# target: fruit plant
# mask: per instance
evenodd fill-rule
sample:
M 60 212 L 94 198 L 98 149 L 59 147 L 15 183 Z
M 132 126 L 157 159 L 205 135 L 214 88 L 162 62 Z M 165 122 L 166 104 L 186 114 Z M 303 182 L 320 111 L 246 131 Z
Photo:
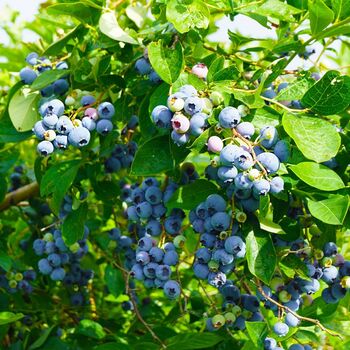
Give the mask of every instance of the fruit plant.
M 9 38 L 0 55 L 0 348 L 13 350 L 206 349 L 278 350 L 349 349 L 350 255 L 349 173 L 350 155 L 350 69 L 349 54 L 350 2 L 334 0 L 237 0 L 142 0 L 138 1 L 98 0 L 52 0 L 43 2 L 33 22 L 18 22 L 17 14 L 9 9 L 0 14 L 3 31 Z M 247 27 L 259 28 L 246 36 L 226 23 L 238 23 L 243 17 Z M 30 43 L 21 41 L 22 29 L 29 29 L 39 37 Z M 261 31 L 269 30 L 270 38 L 261 37 Z

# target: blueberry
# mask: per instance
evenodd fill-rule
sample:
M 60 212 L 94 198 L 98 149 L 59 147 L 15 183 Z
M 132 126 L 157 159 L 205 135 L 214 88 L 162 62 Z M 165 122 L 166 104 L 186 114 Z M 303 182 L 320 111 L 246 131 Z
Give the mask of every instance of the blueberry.
M 324 301 L 328 304 L 334 304 L 338 302 L 338 299 L 331 293 L 331 289 L 329 288 L 325 288 L 322 292 L 322 297 Z
M 107 135 L 109 132 L 113 130 L 113 124 L 110 120 L 106 119 L 100 119 L 102 120 L 98 120 L 96 126 L 96 130 L 99 134 L 103 135 Z
M 122 168 L 122 166 L 120 160 L 116 158 L 112 157 L 111 157 L 106 160 L 105 165 L 106 172 L 110 173 L 117 172 Z
M 63 115 L 64 116 L 59 117 L 57 122 L 56 125 L 56 130 L 61 134 L 67 135 L 68 134 L 72 131 L 74 127 L 72 122 L 68 117 Z
M 217 212 L 222 212 L 226 210 L 226 202 L 224 199 L 224 198 L 217 194 L 212 194 L 208 196 L 205 202 L 205 205 L 209 215 L 212 215 L 216 213 Z
M 271 88 L 266 89 L 261 95 L 262 95 L 262 96 L 267 98 L 272 99 L 277 96 L 276 92 Z
M 337 279 L 338 275 L 338 270 L 335 266 L 331 266 L 323 269 L 323 271 L 322 280 L 326 282 L 328 284 L 332 283 Z
M 257 297 L 252 295 L 242 295 L 241 299 L 243 308 L 251 312 L 257 312 L 259 309 L 259 301 Z
M 160 204 L 152 206 L 152 216 L 156 218 L 159 218 L 166 214 L 166 209 L 164 205 L 163 204 Z
M 143 251 L 150 251 L 153 246 L 153 239 L 149 237 L 144 237 L 139 240 L 138 245 L 139 249 Z
M 176 251 L 174 250 L 170 250 L 172 251 L 166 251 L 163 258 L 163 264 L 171 266 L 175 266 L 178 262 L 178 255 Z
M 252 167 L 254 163 L 253 160 L 253 159 L 250 153 L 241 148 L 236 152 L 234 160 L 234 164 L 238 169 L 243 170 L 247 170 Z
M 299 344 L 294 344 L 290 346 L 288 350 L 305 350 L 304 346 L 303 346 Z
M 158 75 L 156 71 L 152 70 L 149 74 L 149 78 L 150 82 L 154 84 L 158 84 L 162 82 L 162 80 L 160 76 Z
M 62 281 L 64 279 L 65 275 L 65 270 L 63 268 L 59 267 L 57 267 L 51 272 L 50 276 L 52 280 L 57 281 Z
M 32 84 L 37 77 L 37 73 L 33 70 L 29 68 L 25 67 L 20 70 L 19 74 L 21 81 L 25 84 Z
M 306 293 L 307 294 L 313 294 L 317 292 L 320 288 L 320 284 L 319 281 L 313 278 L 309 281 L 310 280 L 300 280 L 299 284 L 302 291 Z
M 231 129 L 236 127 L 239 123 L 241 119 L 240 113 L 239 112 L 236 108 L 232 107 L 225 107 L 220 113 L 218 117 L 220 125 L 224 128 L 228 128 Z
M 231 167 L 225 166 L 221 166 L 223 167 L 219 167 L 218 170 L 217 174 L 218 178 L 224 181 L 225 182 L 230 183 L 228 182 L 233 182 L 238 173 L 238 171 L 236 167 L 234 166 L 229 166 Z
M 185 144 L 189 141 L 190 138 L 188 134 L 187 133 L 181 134 L 177 133 L 174 129 L 171 133 L 171 137 L 174 142 L 177 146 L 181 146 Z
M 59 254 L 54 253 L 49 255 L 48 256 L 47 260 L 48 260 L 51 266 L 56 267 L 60 266 L 61 264 L 61 259 L 59 255 Z
M 341 299 L 345 297 L 347 290 L 348 289 L 343 288 L 340 283 L 336 283 L 331 286 L 331 294 L 337 299 Z
M 62 95 L 66 93 L 69 89 L 69 84 L 66 79 L 58 79 L 52 84 L 53 86 L 53 90 L 56 95 Z
M 245 138 L 249 140 L 254 134 L 255 133 L 255 129 L 253 124 L 249 122 L 241 122 L 243 123 L 239 123 L 236 128 L 237 132 L 243 136 Z
M 25 59 L 27 63 L 33 66 L 36 65 L 38 60 L 39 56 L 37 53 L 33 52 L 29 53 L 26 57 L 26 59 Z
M 253 182 L 253 192 L 256 197 L 267 195 L 270 190 L 270 182 L 265 179 L 261 179 Z
M 103 119 L 112 119 L 115 113 L 115 109 L 113 105 L 109 102 L 102 102 L 97 108 L 97 112 L 100 118 Z
M 235 188 L 244 190 L 252 188 L 253 184 L 253 182 L 249 179 L 248 175 L 241 173 L 239 173 L 235 178 L 234 180 Z
M 197 250 L 195 254 L 197 259 L 200 263 L 208 263 L 211 259 L 211 252 L 206 248 L 201 248 Z
M 170 111 L 175 112 L 181 111 L 184 107 L 185 100 L 183 100 L 187 97 L 180 93 L 177 93 L 170 95 L 167 100 L 167 105 L 170 110 Z
M 214 251 L 212 256 L 212 260 L 216 261 L 222 264 L 223 265 L 228 265 L 232 263 L 234 259 L 233 255 L 226 252 L 226 250 L 222 249 L 218 249 Z
M 45 133 L 48 129 L 43 122 L 44 121 L 37 121 L 34 126 L 33 129 L 33 131 L 36 137 L 40 140 L 44 140 L 45 136 Z
M 300 320 L 295 316 L 292 313 L 288 312 L 287 311 L 285 319 L 285 323 L 290 327 L 296 327 L 300 324 Z
M 165 295 L 170 299 L 176 299 L 180 294 L 181 290 L 180 286 L 177 281 L 172 280 L 170 280 L 166 282 L 163 288 L 164 292 Z
M 193 115 L 190 120 L 190 130 L 192 135 L 197 136 L 201 135 L 204 131 L 207 126 L 208 126 L 207 121 L 208 115 L 207 115 L 203 113 L 197 113 Z
M 146 75 L 150 73 L 152 69 L 151 65 L 150 65 L 149 61 L 142 57 L 143 58 L 138 59 L 135 63 L 135 68 L 137 72 L 141 75 Z
M 43 123 L 45 126 L 46 127 L 50 129 L 55 129 L 56 125 L 58 121 L 58 117 L 54 114 L 47 114 L 43 119 Z
M 257 160 L 262 164 L 269 174 L 270 173 L 274 173 L 278 171 L 280 166 L 280 162 L 276 155 L 272 154 L 274 153 L 263 152 L 257 156 Z
M 268 149 L 272 148 L 277 142 L 278 140 L 278 133 L 275 127 L 271 126 L 268 126 L 261 129 L 260 134 L 261 145 Z
M 232 284 L 228 283 L 230 281 L 227 281 L 224 285 L 220 287 L 220 292 L 225 298 L 225 299 L 233 302 L 237 302 L 241 298 L 241 294 L 238 287 Z
M 337 251 L 338 249 L 336 244 L 332 242 L 326 242 L 323 248 L 324 255 L 327 257 L 335 256 L 337 253 Z
M 281 162 L 286 162 L 288 159 L 290 155 L 290 151 L 288 143 L 284 140 L 280 140 L 275 144 L 273 152 L 278 157 Z
M 47 156 L 54 152 L 54 148 L 53 144 L 49 141 L 41 141 L 37 146 L 37 150 L 39 154 L 43 156 Z
M 284 182 L 283 178 L 279 177 L 274 177 L 270 182 L 270 192 L 274 194 L 276 194 L 282 192 L 284 189 Z
M 237 152 L 241 149 L 239 147 L 235 145 L 230 144 L 224 147 L 223 147 L 220 153 L 220 162 L 222 165 L 231 166 L 233 165 L 236 157 Z
M 51 273 L 52 272 L 52 268 L 48 260 L 46 259 L 40 259 L 38 263 L 38 267 L 40 272 L 45 275 L 47 275 Z
M 59 62 L 58 62 L 56 66 L 56 69 L 61 70 L 65 70 L 69 68 L 67 62 L 63 61 Z
M 149 254 L 145 251 L 139 251 L 136 255 L 136 262 L 142 265 L 145 265 L 149 263 L 150 262 L 150 258 Z
M 199 78 L 202 79 L 206 79 L 208 72 L 208 67 L 203 63 L 198 63 L 192 67 L 191 72 L 191 73 L 195 75 Z
M 162 231 L 162 227 L 160 222 L 156 220 L 150 220 L 147 224 L 145 228 L 147 234 L 151 235 L 152 236 L 158 236 L 160 235 Z
M 45 246 L 45 241 L 41 239 L 36 239 L 33 243 L 33 247 L 35 254 L 40 256 L 44 254 Z
M 96 122 L 92 119 L 88 117 L 84 117 L 82 120 L 82 126 L 89 130 L 90 131 L 92 131 L 96 129 Z
M 160 263 L 162 261 L 164 254 L 163 250 L 157 247 L 152 247 L 149 252 L 149 256 L 150 256 L 152 262 L 155 262 Z
M 89 130 L 82 126 L 78 126 L 80 127 L 73 128 L 73 129 L 68 135 L 68 139 L 69 143 L 76 147 L 83 147 L 87 145 L 89 143 L 90 139 L 90 134 Z
M 277 322 L 273 327 L 273 332 L 274 330 L 275 334 L 281 337 L 282 337 L 288 334 L 289 330 L 289 328 L 287 324 L 281 322 Z
M 150 204 L 154 205 L 159 204 L 162 200 L 163 195 L 161 189 L 157 187 L 153 186 L 152 186 L 148 188 L 147 189 L 145 193 L 145 198 Z
M 56 115 L 59 117 L 64 114 L 65 107 L 62 101 L 61 101 L 57 99 L 53 99 L 53 100 L 44 103 L 40 108 L 40 113 L 43 117 L 44 116 L 51 113 Z
M 277 345 L 277 343 L 275 339 L 267 337 L 266 339 L 265 337 L 264 344 L 264 350 L 274 350 Z
M 136 264 L 132 266 L 131 270 L 130 275 L 137 280 L 142 281 L 140 280 L 144 280 L 145 276 L 144 277 L 143 269 L 142 265 L 138 264 Z
M 171 275 L 171 271 L 170 266 L 169 266 L 165 264 L 163 265 L 158 265 L 156 269 L 156 276 L 159 280 L 164 281 L 170 280 L 169 279 Z
M 188 97 L 185 101 L 184 108 L 185 112 L 190 115 L 193 116 L 194 114 L 201 113 L 204 107 L 204 104 L 202 99 L 198 97 Z
M 160 128 L 163 128 L 167 129 L 171 128 L 171 120 L 173 116 L 172 112 L 167 107 L 162 105 L 157 105 L 153 110 L 151 114 L 152 119 L 156 126 Z
M 209 269 L 207 265 L 206 264 L 196 263 L 195 263 L 193 267 L 193 271 L 195 276 L 200 279 L 206 280 L 209 274 Z
M 229 215 L 227 213 L 223 212 L 217 212 L 212 216 L 210 221 L 213 228 L 218 231 L 224 231 L 228 229 L 230 225 L 231 219 Z
M 245 256 L 246 248 L 246 246 L 242 239 L 238 236 L 229 236 L 225 241 L 224 247 L 227 252 L 239 258 L 241 258 Z
M 180 88 L 179 92 L 183 94 L 187 97 L 185 98 L 191 97 L 199 95 L 198 94 L 197 90 L 191 85 L 184 85 Z
M 284 89 L 288 87 L 289 84 L 287 82 L 283 82 L 279 84 L 277 88 L 277 92 L 279 92 Z
M 220 152 L 223 148 L 224 145 L 222 140 L 217 136 L 211 136 L 208 140 L 207 144 L 208 150 L 208 151 L 216 153 Z
M 82 97 L 80 102 L 82 106 L 85 106 L 90 105 L 95 103 L 96 101 L 95 97 L 90 95 L 86 95 Z

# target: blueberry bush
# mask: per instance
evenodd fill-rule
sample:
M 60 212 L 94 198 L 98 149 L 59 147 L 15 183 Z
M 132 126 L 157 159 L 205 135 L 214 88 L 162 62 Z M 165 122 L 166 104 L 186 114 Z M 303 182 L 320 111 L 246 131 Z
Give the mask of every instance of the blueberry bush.
M 273 350 L 350 349 L 350 279 L 350 217 L 349 210 L 350 118 L 350 1 L 331 0 L 143 0 L 135 1 L 105 0 L 52 0 L 42 3 L 38 14 L 32 22 L 18 22 L 18 14 L 8 9 L 0 14 L 2 30 L 9 38 L 0 51 L 0 348 L 13 350 L 212 349 Z M 246 36 L 237 29 L 226 30 L 225 23 L 243 18 L 270 30 L 272 37 Z M 21 41 L 24 28 L 35 33 L 38 39 L 30 43 Z

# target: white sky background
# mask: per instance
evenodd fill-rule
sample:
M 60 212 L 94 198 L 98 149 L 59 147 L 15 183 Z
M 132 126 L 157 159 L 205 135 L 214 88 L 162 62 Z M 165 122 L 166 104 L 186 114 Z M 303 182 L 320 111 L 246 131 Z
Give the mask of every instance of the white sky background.
M 221 19 L 217 22 L 219 29 L 217 33 L 210 36 L 210 40 L 221 42 L 229 42 L 229 37 L 227 33 L 228 29 L 248 37 L 263 38 L 269 38 L 276 39 L 276 34 L 274 29 L 268 29 L 264 27 L 257 22 L 244 15 L 237 15 L 233 21 L 226 17 Z M 30 21 L 34 19 L 35 15 L 38 11 L 39 5 L 46 0 L 0 0 L 0 11 L 2 11 L 5 6 L 7 6 L 20 12 L 19 21 Z M 298 57 L 296 57 L 287 68 L 290 69 L 294 69 L 301 68 L 308 69 L 313 65 L 312 62 L 303 60 Z M 22 38 L 25 42 L 38 40 L 38 38 L 36 34 L 28 30 L 24 30 L 22 34 Z M 317 58 L 322 49 L 322 45 L 317 43 L 312 46 L 316 51 L 316 54 L 312 55 L 311 58 Z M 8 38 L 5 32 L 0 27 L 0 43 L 8 43 Z M 322 60 L 328 68 L 337 68 L 334 62 L 326 58 Z M 340 42 L 335 41 L 331 47 L 339 48 Z

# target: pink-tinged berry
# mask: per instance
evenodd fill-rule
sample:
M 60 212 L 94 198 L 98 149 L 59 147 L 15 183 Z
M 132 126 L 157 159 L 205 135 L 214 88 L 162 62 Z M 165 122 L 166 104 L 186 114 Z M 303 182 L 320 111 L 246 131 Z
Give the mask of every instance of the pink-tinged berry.
M 173 131 L 174 129 L 177 133 L 182 134 L 186 133 L 189 130 L 190 126 L 190 122 L 188 118 L 182 114 L 180 113 L 176 113 L 171 120 Z
M 98 118 L 97 110 L 95 108 L 91 108 L 91 107 L 85 110 L 84 116 L 94 120 L 96 121 Z
M 212 152 L 219 153 L 222 149 L 224 145 L 222 140 L 217 136 L 211 136 L 208 140 L 207 147 L 208 145 L 208 150 Z
M 192 67 L 192 69 L 191 72 L 199 78 L 204 79 L 206 79 L 208 73 L 208 69 L 206 65 L 202 63 L 199 63 Z

